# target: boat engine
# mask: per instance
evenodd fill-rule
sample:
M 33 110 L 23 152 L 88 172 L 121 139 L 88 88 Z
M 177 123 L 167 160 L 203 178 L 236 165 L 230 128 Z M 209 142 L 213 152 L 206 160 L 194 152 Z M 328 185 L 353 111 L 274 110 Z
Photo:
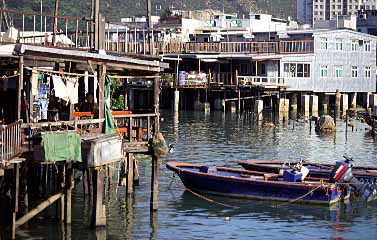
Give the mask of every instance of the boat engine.
M 350 158 L 346 156 L 344 156 L 345 160 L 336 162 L 336 166 L 335 167 L 332 171 L 330 175 L 330 181 L 336 183 L 345 183 L 349 184 L 352 189 L 362 198 L 367 201 L 369 201 L 377 199 L 377 189 L 365 183 L 360 182 L 358 179 L 353 176 L 352 171 L 352 158 Z

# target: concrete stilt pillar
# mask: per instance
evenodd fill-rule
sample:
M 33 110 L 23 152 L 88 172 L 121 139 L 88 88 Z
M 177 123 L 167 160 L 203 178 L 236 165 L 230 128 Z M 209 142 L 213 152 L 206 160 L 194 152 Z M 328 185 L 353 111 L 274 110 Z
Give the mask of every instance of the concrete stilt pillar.
M 258 121 L 259 120 L 263 120 L 263 100 L 256 100 L 255 103 L 254 112 L 257 116 Z
M 236 113 L 237 111 L 237 105 L 235 101 L 229 101 L 228 103 L 230 112 L 232 113 Z
M 175 90 L 174 92 L 173 107 L 174 112 L 179 112 L 179 102 L 180 94 L 178 90 Z
M 308 95 L 302 95 L 301 98 L 301 111 L 304 115 L 305 117 L 309 117 L 310 113 L 310 96 Z
M 288 120 L 289 112 L 289 99 L 281 98 L 280 98 L 278 102 L 279 114 L 279 120 Z
M 204 104 L 203 102 L 203 108 L 204 112 L 210 112 L 210 103 L 209 102 L 205 102 Z
M 369 97 L 369 106 L 372 110 L 376 105 L 377 107 L 377 94 L 370 94 Z
M 194 103 L 194 110 L 197 111 L 202 111 L 203 109 L 203 104 L 198 100 L 197 99 Z
M 214 101 L 214 110 L 221 111 L 223 110 L 223 102 L 221 101 L 224 101 L 220 98 L 216 98 Z
M 334 119 L 338 118 L 340 117 L 341 105 L 341 95 L 339 90 L 337 88 L 335 98 L 335 115 Z
M 346 114 L 347 109 L 348 111 L 348 94 L 342 94 L 341 97 L 341 104 L 340 104 L 341 106 L 342 116 L 345 116 Z
M 318 116 L 318 96 L 314 95 L 311 95 L 310 98 L 310 107 L 311 115 L 314 116 Z
M 327 95 L 323 93 L 321 94 L 319 94 L 319 105 L 320 109 L 319 109 L 322 113 L 323 114 L 328 114 L 329 99 L 328 95 Z
M 356 92 L 354 93 L 350 93 L 349 96 L 351 104 L 351 108 L 356 109 L 357 105 L 357 94 Z
M 291 104 L 290 109 L 293 111 L 297 111 L 297 93 L 293 93 L 291 97 L 291 102 L 290 100 Z

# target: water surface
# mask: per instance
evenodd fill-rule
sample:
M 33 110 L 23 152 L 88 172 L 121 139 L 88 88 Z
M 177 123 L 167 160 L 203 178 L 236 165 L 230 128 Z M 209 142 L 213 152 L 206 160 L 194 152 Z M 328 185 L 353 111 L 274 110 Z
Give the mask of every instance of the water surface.
M 213 200 L 238 207 L 237 209 L 220 206 L 197 197 L 186 191 L 177 176 L 173 178 L 173 173 L 166 169 L 165 163 L 170 160 L 201 164 L 237 167 L 236 162 L 241 159 L 266 159 L 297 160 L 301 158 L 308 161 L 328 163 L 341 159 L 344 154 L 352 156 L 357 165 L 377 165 L 377 139 L 372 137 L 365 124 L 355 121 L 355 131 L 348 130 L 346 135 L 345 128 L 346 124 L 342 121 L 337 121 L 337 134 L 317 135 L 310 127 L 309 123 L 301 120 L 278 124 L 276 128 L 264 128 L 253 122 L 251 115 L 224 114 L 220 112 L 213 112 L 209 114 L 193 112 L 181 112 L 178 119 L 169 112 L 163 112 L 161 127 L 167 141 L 175 144 L 176 152 L 164 159 L 161 166 L 159 211 L 151 216 L 149 209 L 151 165 L 148 159 L 141 160 L 140 165 L 141 181 L 135 192 L 134 197 L 126 200 L 123 189 L 119 188 L 106 196 L 108 226 L 102 232 L 89 229 L 90 210 L 87 199 L 83 197 L 81 183 L 76 187 L 73 197 L 73 222 L 71 227 L 63 227 L 52 220 L 41 217 L 32 221 L 28 226 L 23 227 L 18 236 L 26 238 L 71 239 L 145 239 L 354 239 L 377 239 L 377 203 L 366 205 L 360 202 L 341 204 L 331 207 L 300 205 L 296 204 L 277 206 L 281 203 L 246 200 L 241 200 L 210 196 Z

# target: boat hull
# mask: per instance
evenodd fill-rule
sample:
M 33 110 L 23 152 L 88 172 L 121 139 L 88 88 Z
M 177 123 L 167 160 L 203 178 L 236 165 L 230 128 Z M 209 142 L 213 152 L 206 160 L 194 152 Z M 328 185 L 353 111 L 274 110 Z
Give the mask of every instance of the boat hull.
M 231 174 L 228 176 L 217 175 L 216 173 L 211 173 L 211 174 L 198 172 L 196 168 L 200 167 L 196 165 L 191 165 L 192 169 L 186 167 L 182 168 L 175 163 L 168 163 L 167 167 L 178 174 L 186 188 L 190 189 L 197 192 L 219 195 L 230 197 L 254 199 L 286 201 L 293 201 L 297 203 L 323 204 L 328 205 L 338 202 L 341 198 L 341 191 L 337 190 L 334 186 L 330 187 L 315 185 L 311 185 L 303 183 L 291 183 L 279 181 L 256 180 L 245 178 L 231 176 Z M 227 169 L 223 171 L 226 168 L 217 168 L 218 171 L 236 173 L 239 171 L 232 169 Z
M 245 169 L 251 171 L 259 171 L 278 174 L 282 169 L 288 169 L 288 166 L 284 166 L 287 162 L 282 161 L 270 160 L 245 160 L 237 163 Z M 310 171 L 309 172 L 309 177 L 329 179 L 331 171 L 336 166 L 332 164 L 320 164 L 316 163 L 304 162 L 304 166 L 308 167 Z M 361 182 L 373 184 L 377 184 L 377 168 L 355 166 L 352 171 L 354 176 Z M 291 166 L 295 165 L 298 162 L 290 162 Z

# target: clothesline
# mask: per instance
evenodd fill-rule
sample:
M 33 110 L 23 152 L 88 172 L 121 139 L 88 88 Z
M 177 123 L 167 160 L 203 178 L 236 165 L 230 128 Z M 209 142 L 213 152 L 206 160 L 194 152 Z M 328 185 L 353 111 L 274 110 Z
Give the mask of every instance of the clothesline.
M 8 76 L 2 75 L 4 76 L 0 76 L 0 79 L 8 79 L 12 78 L 17 77 L 20 75 L 18 74 L 10 76 Z
M 26 69 L 31 70 L 38 71 L 38 72 L 54 74 L 71 76 L 84 77 L 97 77 L 97 74 L 95 74 L 83 73 L 85 74 L 77 73 L 62 72 L 60 71 L 50 70 L 41 68 L 37 68 L 25 67 Z M 111 75 L 107 75 L 111 78 L 116 79 L 141 79 L 139 78 L 149 79 L 160 78 L 160 76 L 125 76 Z

